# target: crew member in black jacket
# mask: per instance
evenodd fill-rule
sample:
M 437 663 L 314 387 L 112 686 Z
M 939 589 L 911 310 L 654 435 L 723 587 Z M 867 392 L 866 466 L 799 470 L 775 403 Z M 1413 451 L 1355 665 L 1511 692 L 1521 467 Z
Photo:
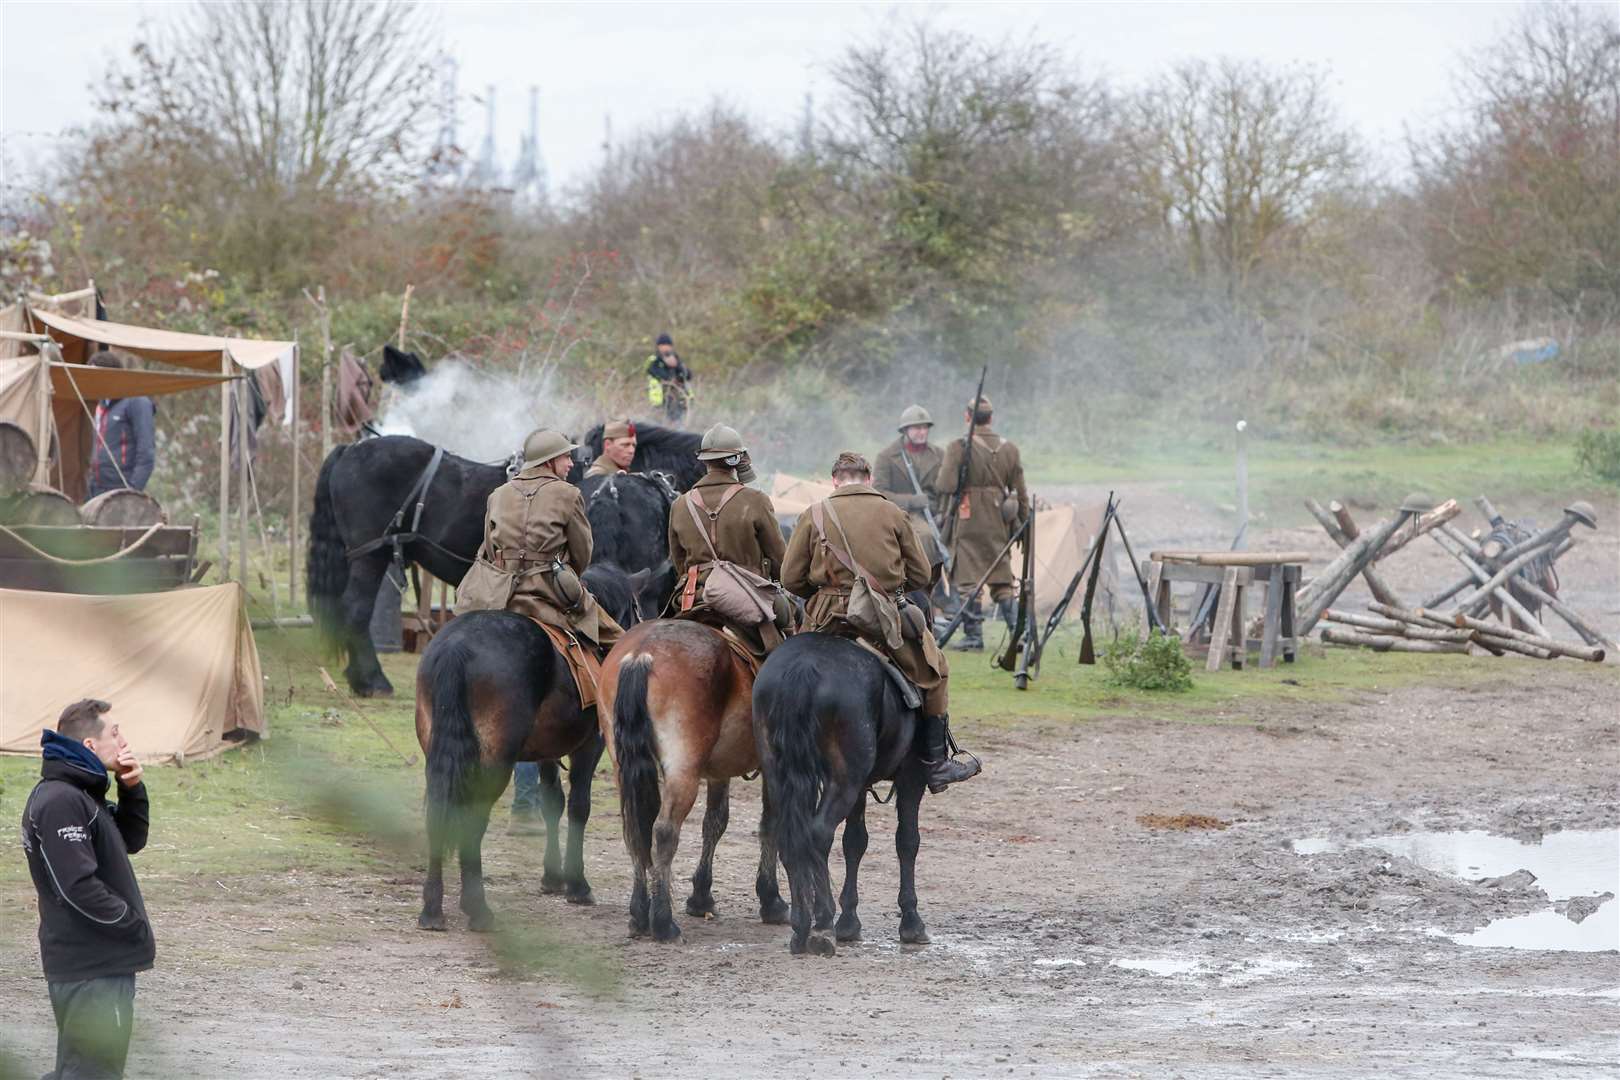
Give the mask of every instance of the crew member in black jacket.
M 129 856 L 146 846 L 150 810 L 141 768 L 109 714 L 109 703 L 88 698 L 68 707 L 59 718 L 57 730 L 42 732 L 42 777 L 26 801 L 22 821 L 22 842 L 39 901 L 41 957 L 58 1031 L 56 1068 L 45 1076 L 62 1080 L 122 1077 L 132 1029 L 135 973 L 152 968 L 156 954 L 153 936 Z M 108 804 L 109 769 L 117 774 L 118 803 Z

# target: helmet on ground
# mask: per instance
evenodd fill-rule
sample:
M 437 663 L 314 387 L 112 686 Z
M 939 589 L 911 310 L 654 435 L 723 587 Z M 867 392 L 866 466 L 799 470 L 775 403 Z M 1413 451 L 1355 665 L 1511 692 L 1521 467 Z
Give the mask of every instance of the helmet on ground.
M 903 431 L 907 428 L 915 426 L 926 426 L 930 427 L 934 424 L 928 411 L 920 405 L 914 404 L 905 409 L 900 416 L 899 429 Z
M 729 426 L 717 424 L 705 432 L 696 456 L 700 460 L 718 460 L 747 453 L 747 449 L 744 445 L 738 432 Z
M 577 446 L 561 433 L 550 429 L 540 429 L 531 433 L 524 441 L 522 456 L 526 465 L 541 462 L 547 462 L 575 450 Z

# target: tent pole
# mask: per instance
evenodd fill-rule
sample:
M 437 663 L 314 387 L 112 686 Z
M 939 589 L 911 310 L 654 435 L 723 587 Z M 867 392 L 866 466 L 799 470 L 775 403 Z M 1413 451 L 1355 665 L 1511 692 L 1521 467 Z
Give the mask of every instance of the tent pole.
M 331 425 L 333 412 L 332 361 L 332 346 L 329 310 L 326 303 L 324 284 L 317 288 L 316 302 L 320 313 L 323 348 L 320 421 L 322 438 L 322 460 L 323 464 L 332 451 Z
M 222 381 L 220 389 L 220 420 L 221 424 L 220 443 L 220 489 L 218 523 L 220 534 L 220 580 L 231 581 L 230 551 L 230 519 L 229 506 L 230 484 L 230 469 L 231 381 Z M 228 357 L 222 350 L 221 357 L 221 372 L 228 376 L 230 362 Z
M 238 502 L 238 560 L 239 578 L 245 590 L 248 586 L 248 526 L 249 500 L 248 426 L 249 422 L 248 402 L 249 394 L 245 381 L 248 376 L 244 370 L 236 388 L 238 426 L 237 430 L 238 476 L 239 485 Z
M 292 459 L 292 485 L 288 524 L 289 542 L 289 569 L 288 573 L 289 607 L 296 607 L 297 575 L 299 536 L 301 457 L 299 441 L 301 369 L 301 353 L 297 344 L 297 331 L 295 330 L 294 360 L 291 391 L 292 407 L 290 427 L 290 436 Z

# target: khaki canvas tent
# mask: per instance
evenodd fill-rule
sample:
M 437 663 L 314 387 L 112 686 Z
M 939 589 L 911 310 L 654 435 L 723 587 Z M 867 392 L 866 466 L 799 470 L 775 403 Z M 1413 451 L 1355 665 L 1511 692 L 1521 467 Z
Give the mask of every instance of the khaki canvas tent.
M 1054 607 L 1081 565 L 1101 523 L 1105 507 L 1100 505 L 1084 507 L 1058 503 L 1036 513 L 1035 589 L 1037 614 L 1044 619 Z M 772 479 L 770 494 L 777 514 L 789 527 L 814 503 L 830 495 L 834 488 L 830 483 L 777 472 Z M 1111 546 L 1106 548 L 1099 586 L 1103 606 L 1111 607 L 1117 580 Z M 1078 616 L 1080 609 L 1078 596 L 1066 612 L 1069 619 Z M 1016 546 L 1011 554 L 1015 573 L 1021 557 Z
M 141 761 L 194 760 L 216 754 L 247 734 L 264 732 L 263 686 L 260 665 L 239 584 L 115 596 L 0 590 L 0 753 L 38 755 L 41 729 L 53 725 L 64 706 L 87 696 L 109 701 L 125 738 Z

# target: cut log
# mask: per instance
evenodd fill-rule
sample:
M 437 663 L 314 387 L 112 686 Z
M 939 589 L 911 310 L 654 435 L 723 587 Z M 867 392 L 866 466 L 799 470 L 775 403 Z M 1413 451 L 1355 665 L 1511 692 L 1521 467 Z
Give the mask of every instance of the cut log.
M 1449 500 L 1427 513 L 1421 515 L 1414 520 L 1412 527 L 1399 533 L 1379 552 L 1374 561 L 1378 562 L 1397 552 L 1416 539 L 1446 524 L 1461 513 L 1461 506 L 1454 500 Z
M 1354 541 L 1320 573 L 1308 599 L 1300 596 L 1300 622 L 1298 630 L 1301 636 L 1308 634 L 1324 612 L 1356 576 L 1360 574 L 1399 528 L 1416 513 L 1427 512 L 1416 509 L 1417 504 L 1410 498 L 1397 513 Z
M 1601 648 L 1577 646 L 1541 638 L 1516 629 L 1470 616 L 1460 614 L 1453 617 L 1457 626 L 1474 630 L 1485 636 L 1508 639 L 1533 645 L 1539 649 L 1554 654 L 1592 662 L 1601 662 L 1605 657 L 1605 650 Z
M 1406 637 L 1410 639 L 1467 643 L 1474 640 L 1473 632 L 1465 629 L 1443 628 L 1416 625 L 1396 620 L 1329 609 L 1323 616 L 1324 620 L 1388 635 Z
M 1353 540 L 1359 537 L 1360 531 L 1349 512 L 1348 508 L 1336 500 L 1329 502 L 1328 509 L 1333 516 L 1335 521 L 1348 540 Z
M 1601 646 L 1610 651 L 1620 651 L 1620 646 L 1597 630 L 1595 626 L 1580 613 L 1533 582 L 1522 580 L 1517 584 L 1525 593 L 1555 612 L 1589 645 Z
M 1354 536 L 1346 534 L 1335 517 L 1325 510 L 1313 499 L 1305 499 L 1305 506 L 1317 519 L 1327 533 L 1341 549 L 1346 547 L 1355 539 L 1359 539 L 1359 532 Z M 1363 570 L 1362 576 L 1374 598 L 1380 602 L 1403 607 L 1405 603 L 1372 568 Z M 1311 583 L 1301 583 L 1300 593 L 1304 595 Z
M 1321 637 L 1325 643 L 1365 647 L 1382 652 L 1466 654 L 1469 648 L 1466 644 L 1458 643 L 1411 640 L 1402 637 L 1384 636 L 1330 627 L 1323 630 Z
M 1506 563 L 1484 584 L 1458 602 L 1455 611 L 1476 616 L 1488 606 L 1493 595 L 1498 593 L 1503 585 L 1518 574 L 1523 568 L 1543 554 L 1545 549 L 1558 538 L 1543 540 L 1542 546 L 1523 551 L 1511 561 Z
M 1380 615 L 1410 625 L 1429 628 L 1452 629 L 1455 624 L 1448 618 L 1421 608 L 1414 609 L 1398 608 L 1380 604 L 1375 602 L 1368 605 L 1369 609 Z
M 1435 533 L 1434 538 L 1438 544 L 1461 562 L 1470 573 L 1464 581 L 1432 603 L 1426 603 L 1424 607 L 1434 607 L 1474 581 L 1485 585 L 1490 579 L 1484 568 L 1465 552 L 1448 546 L 1447 540 L 1457 542 L 1449 533 Z M 1546 638 L 1552 637 L 1540 622 L 1509 589 L 1496 587 L 1494 594 L 1512 614 L 1539 636 Z M 1520 579 L 1515 583 L 1522 587 L 1528 579 Z
M 1213 566 L 1263 566 L 1302 563 L 1309 561 L 1312 557 L 1311 553 L 1294 551 L 1276 552 L 1257 552 L 1241 551 L 1219 552 L 1156 552 L 1151 553 L 1150 558 L 1154 561 Z
M 1482 646 L 1520 654 L 1539 659 L 1551 659 L 1555 654 L 1547 649 L 1510 638 L 1491 635 L 1479 634 L 1476 640 Z

